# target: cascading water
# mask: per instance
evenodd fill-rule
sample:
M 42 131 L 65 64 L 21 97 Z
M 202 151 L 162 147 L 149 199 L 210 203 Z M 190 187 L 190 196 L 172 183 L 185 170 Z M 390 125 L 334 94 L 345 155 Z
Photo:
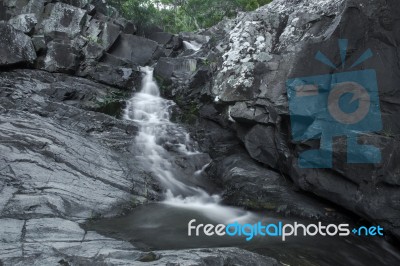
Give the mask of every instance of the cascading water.
M 199 187 L 194 186 L 191 181 L 192 178 L 198 176 L 201 170 L 193 172 L 191 177 L 186 175 L 173 163 L 174 152 L 186 156 L 192 156 L 198 154 L 195 143 L 191 141 L 188 133 L 180 126 L 170 121 L 170 116 L 171 108 L 176 104 L 172 101 L 160 98 L 160 91 L 153 77 L 153 69 L 146 67 L 141 70 L 144 74 L 141 91 L 135 94 L 128 104 L 124 114 L 124 119 L 135 121 L 139 126 L 139 132 L 135 142 L 140 154 L 138 158 L 146 169 L 151 169 L 152 173 L 158 178 L 166 190 L 164 203 L 175 207 L 192 209 L 204 213 L 208 216 L 224 221 L 243 218 L 251 215 L 247 212 L 233 208 L 225 207 L 219 204 L 221 198 L 216 195 L 209 195 L 206 191 Z
M 198 51 L 201 49 L 202 45 L 194 41 L 190 42 L 186 41 L 183 41 L 184 47 L 187 50 L 192 50 L 197 52 Z
M 240 247 L 257 253 L 282 259 L 291 265 L 309 265 L 353 265 L 355 261 L 361 261 L 360 265 L 397 265 L 400 258 L 393 249 L 386 244 L 382 239 L 350 237 L 346 238 L 340 237 L 292 237 L 286 242 L 282 242 L 279 237 L 256 236 L 252 241 L 248 242 L 241 237 L 229 237 L 207 236 L 203 234 L 196 236 L 188 236 L 188 222 L 194 219 L 200 224 L 226 224 L 236 222 L 243 224 L 248 223 L 253 224 L 259 222 L 263 224 L 292 223 L 295 221 L 268 215 L 251 213 L 237 208 L 227 207 L 220 204 L 220 197 L 210 195 L 205 185 L 201 181 L 201 176 L 206 167 L 208 157 L 204 160 L 197 158 L 202 156 L 184 128 L 170 121 L 170 112 L 175 103 L 161 98 L 159 89 L 153 78 L 153 70 L 149 68 L 143 68 L 144 77 L 141 92 L 135 94 L 126 107 L 124 118 L 137 122 L 139 129 L 134 145 L 138 153 L 137 157 L 131 159 L 141 164 L 145 170 L 151 171 L 154 176 L 158 178 L 166 190 L 165 199 L 162 203 L 149 203 L 137 207 L 129 214 L 125 216 L 99 220 L 88 224 L 89 228 L 110 236 L 132 242 L 138 247 L 144 250 L 228 247 Z M 198 161 L 195 167 L 181 167 L 175 162 L 185 158 L 191 162 Z M 330 250 L 332 246 L 341 251 L 340 257 L 335 253 L 323 251 Z

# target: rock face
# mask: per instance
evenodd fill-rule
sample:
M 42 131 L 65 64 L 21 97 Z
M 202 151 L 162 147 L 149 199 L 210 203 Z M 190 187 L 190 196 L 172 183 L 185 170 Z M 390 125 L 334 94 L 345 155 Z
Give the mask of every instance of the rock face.
M 34 29 L 37 23 L 37 19 L 35 14 L 23 14 L 10 19 L 8 23 L 12 25 L 15 29 L 19 30 L 27 34 L 31 33 Z
M 118 12 L 100 0 L 26 0 L 20 1 L 0 0 L 0 150 L 0 264 L 11 265 L 126 265 L 172 265 L 177 262 L 186 265 L 279 265 L 278 261 L 238 249 L 223 249 L 146 252 L 140 251 L 130 243 L 109 238 L 81 228 L 80 224 L 101 217 L 120 215 L 142 203 L 159 199 L 161 189 L 156 181 L 135 163 L 136 149 L 132 144 L 137 132 L 137 124 L 118 119 L 131 90 L 137 89 L 141 79 L 140 66 L 156 63 L 155 72 L 162 86 L 163 95 L 174 99 L 181 109 L 174 112 L 174 120 L 186 123 L 202 148 L 214 160 L 203 173 L 222 189 L 224 203 L 259 210 L 266 210 L 289 216 L 325 220 L 343 219 L 323 198 L 385 228 L 396 237 L 400 238 L 399 119 L 399 73 L 397 44 L 399 40 L 399 6 L 395 0 L 337 0 L 278 0 L 253 12 L 240 14 L 236 19 L 223 21 L 213 28 L 196 33 L 168 34 L 155 27 L 137 29 L 133 23 L 119 17 Z M 379 148 L 383 162 L 375 164 L 348 164 L 349 145 L 343 136 L 333 143 L 333 167 L 309 169 L 299 167 L 300 153 L 320 147 L 320 140 L 293 140 L 293 115 L 289 110 L 287 80 L 345 72 L 354 63 L 353 71 L 376 70 L 383 130 L 362 135 L 351 145 L 368 144 Z M 344 43 L 338 48 L 338 39 L 348 39 L 345 69 L 338 67 L 344 55 Z M 320 128 L 320 122 L 312 119 L 300 124 L 306 129 Z M 358 64 L 357 59 L 370 48 L 374 56 L 365 55 L 365 61 Z M 331 62 L 319 55 L 319 61 L 313 59 L 320 50 Z M 302 107 L 306 110 L 316 109 L 307 101 Z
M 36 58 L 36 53 L 34 47 L 30 38 L 21 32 L 16 30 L 10 25 L 0 21 L 0 43 L 1 47 L 0 54 L 0 66 L 7 66 L 15 64 L 26 63 L 32 63 Z
M 159 200 L 162 190 L 157 181 L 135 162 L 137 148 L 133 145 L 137 132 L 137 124 L 119 119 L 126 100 L 134 89 L 138 88 L 141 78 L 139 67 L 152 62 L 162 56 L 175 56 L 183 51 L 182 38 L 176 35 L 159 32 L 152 35 L 152 40 L 137 36 L 135 24 L 119 17 L 117 13 L 102 1 L 52 1 L 40 0 L 14 1 L 0 0 L 0 139 L 0 265 L 171 265 L 178 262 L 187 265 L 246 265 L 280 265 L 276 260 L 236 248 L 146 252 L 141 251 L 129 242 L 109 238 L 83 228 L 83 224 L 96 219 L 121 215 L 144 203 Z M 189 60 L 190 64 L 178 60 L 173 72 L 183 78 L 187 69 L 195 72 L 196 60 Z
M 241 14 L 236 19 L 226 21 L 200 34 L 210 39 L 195 55 L 183 55 L 201 62 L 202 68 L 187 76 L 191 79 L 184 83 L 174 78 L 165 66 L 160 75 L 167 80 L 166 73 L 175 83 L 170 92 L 175 99 L 184 98 L 196 101 L 200 116 L 193 128 L 211 154 L 215 151 L 207 137 L 214 134 L 200 131 L 206 124 L 208 131 L 219 132 L 221 127 L 235 133 L 251 158 L 267 167 L 266 174 L 272 170 L 292 180 L 299 189 L 313 193 L 361 216 L 374 223 L 378 223 L 397 237 L 400 237 L 400 205 L 398 200 L 400 179 L 398 174 L 399 118 L 399 91 L 396 87 L 399 82 L 399 70 L 396 44 L 400 36 L 398 24 L 399 6 L 396 1 L 363 1 L 353 0 L 331 1 L 320 0 L 306 1 L 278 0 L 253 12 Z M 310 169 L 299 167 L 299 159 L 304 151 L 320 148 L 320 135 L 314 140 L 307 139 L 297 140 L 292 139 L 293 128 L 291 122 L 301 120 L 289 112 L 287 81 L 292 79 L 353 71 L 360 73 L 368 68 L 376 71 L 379 94 L 380 111 L 383 122 L 383 130 L 379 129 L 379 122 L 370 121 L 364 129 L 343 132 L 333 143 L 333 167 Z M 376 147 L 371 156 L 381 153 L 382 159 L 377 163 L 350 164 L 346 159 L 358 156 L 352 148 L 360 144 L 367 144 Z M 302 131 L 321 130 L 321 122 L 312 118 L 304 122 Z M 309 110 L 324 102 L 311 100 L 302 103 L 298 110 Z M 256 194 L 268 193 L 268 189 L 260 185 L 249 190 Z M 229 149 L 219 150 L 213 157 L 231 155 L 233 146 Z M 356 136 L 356 144 L 346 141 L 347 136 Z M 197 78 L 200 73 L 207 77 L 199 83 Z M 182 108 L 187 111 L 194 107 L 182 104 Z M 325 156 L 321 152 L 314 160 L 318 161 Z M 339 67 L 343 58 L 347 60 L 343 68 Z M 225 197 L 230 198 L 231 191 L 227 188 Z M 328 110 L 327 105 L 317 110 Z M 192 86 L 196 79 L 196 89 Z M 329 59 L 322 58 L 322 53 Z M 329 146 L 325 151 L 331 151 Z
M 152 60 L 155 53 L 157 51 L 158 45 L 157 43 L 148 39 L 138 36 L 130 35 L 126 34 L 122 34 L 120 42 L 114 47 L 110 53 L 114 56 L 124 59 L 130 60 L 130 61 L 140 65 L 147 65 Z

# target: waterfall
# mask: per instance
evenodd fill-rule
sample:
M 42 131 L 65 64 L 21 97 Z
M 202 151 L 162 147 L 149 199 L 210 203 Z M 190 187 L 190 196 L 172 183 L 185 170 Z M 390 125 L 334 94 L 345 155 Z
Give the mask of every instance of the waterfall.
M 190 183 L 190 179 L 199 175 L 199 171 L 193 172 L 192 176 L 188 176 L 181 172 L 172 159 L 176 153 L 186 156 L 192 156 L 200 153 L 196 148 L 196 144 L 191 140 L 189 135 L 184 128 L 170 121 L 170 116 L 171 108 L 176 105 L 173 101 L 167 100 L 160 97 L 160 90 L 153 77 L 153 68 L 146 67 L 142 69 L 143 74 L 142 89 L 129 100 L 124 113 L 124 119 L 130 120 L 136 122 L 139 127 L 138 135 L 135 140 L 136 147 L 139 151 L 139 156 L 137 157 L 142 165 L 158 178 L 162 185 L 166 190 L 164 203 L 173 206 L 180 208 L 188 208 L 204 213 L 212 218 L 218 217 L 223 220 L 228 220 L 248 215 L 248 213 L 238 209 L 226 207 L 219 204 L 221 200 L 220 196 L 216 195 L 211 195 L 201 188 Z
M 197 52 L 198 51 L 201 49 L 202 45 L 194 41 L 190 42 L 186 41 L 183 41 L 184 46 L 185 50 L 192 50 Z

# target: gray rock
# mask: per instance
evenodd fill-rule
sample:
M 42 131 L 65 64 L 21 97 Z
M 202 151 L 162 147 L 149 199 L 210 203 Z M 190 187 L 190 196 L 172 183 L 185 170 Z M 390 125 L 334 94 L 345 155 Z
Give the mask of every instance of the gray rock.
M 47 44 L 47 52 L 45 57 L 42 63 L 42 68 L 50 72 L 75 73 L 78 67 L 79 61 L 79 56 L 77 51 L 72 43 L 63 43 L 52 41 Z
M 24 14 L 14 17 L 7 22 L 11 25 L 16 29 L 21 31 L 27 34 L 31 34 L 33 31 L 38 21 L 37 22 L 37 18 L 35 14 Z
M 244 136 L 244 143 L 247 150 L 252 158 L 271 167 L 276 169 L 278 164 L 279 157 L 279 153 L 278 149 L 281 148 L 277 146 L 275 141 L 276 139 L 276 135 L 274 127 L 270 126 L 256 125 Z
M 27 0 L 23 1 L 14 1 L 19 5 L 23 5 L 21 9 L 17 6 L 16 10 L 21 10 L 20 12 L 17 12 L 17 14 L 25 14 L 34 13 L 38 19 L 39 18 L 40 18 L 43 13 L 43 11 L 47 2 L 47 0 Z
M 118 206 L 131 206 L 134 197 L 137 203 L 157 195 L 150 189 L 143 189 L 141 170 L 120 158 L 126 158 L 126 144 L 132 142 L 136 130 L 134 125 L 125 122 L 100 113 L 82 112 L 83 108 L 91 110 L 104 106 L 113 94 L 111 88 L 81 78 L 72 78 L 62 74 L 50 75 L 46 72 L 30 71 L 21 72 L 1 73 L 1 86 L 0 109 L 2 113 L 0 134 L 3 141 L 0 147 L 2 155 L 0 159 L 1 169 L 1 193 L 5 203 L 0 211 L 0 216 L 25 218 L 62 216 L 71 219 L 88 219 L 95 215 L 106 215 L 122 211 Z M 30 113 L 24 112 L 29 107 Z M 92 161 L 91 156 L 96 159 Z
M 73 6 L 58 2 L 54 4 L 50 4 L 46 6 L 46 13 L 49 13 L 49 17 L 44 19 L 41 23 L 41 29 L 45 35 L 51 36 L 55 33 L 62 33 L 66 34 L 70 39 L 74 38 L 81 33 L 84 22 L 85 21 L 86 11 L 82 9 Z
M 256 122 L 262 124 L 268 124 L 272 120 L 267 108 L 258 106 L 253 106 L 249 105 L 244 102 L 238 102 L 233 106 L 231 107 L 230 112 L 231 117 L 236 121 L 240 123 L 244 123 L 255 124 Z
M 183 32 L 179 34 L 182 39 L 186 41 L 194 41 L 200 44 L 204 44 L 209 42 L 210 40 L 210 36 L 204 35 L 199 34 L 190 32 Z
M 255 210 L 267 210 L 275 212 L 285 216 L 294 216 L 308 219 L 325 220 L 331 221 L 336 218 L 338 222 L 343 222 L 346 218 L 329 205 L 320 203 L 317 199 L 313 199 L 298 192 L 291 182 L 281 175 L 271 170 L 266 169 L 254 162 L 248 155 L 237 153 L 214 161 L 207 170 L 211 178 L 222 187 L 224 188 L 223 199 L 226 204 L 237 206 L 241 206 Z
M 10 25 L 4 22 L 0 22 L 0 44 L 2 48 L 0 51 L 0 66 L 6 66 L 15 64 L 26 63 L 32 63 L 36 58 L 36 53 L 34 47 L 30 38 L 22 32 L 16 30 Z
M 44 35 L 36 35 L 32 36 L 32 42 L 34 46 L 36 53 L 39 53 L 45 51 L 47 48 L 45 39 Z
M 62 0 L 58 2 L 60 2 L 66 3 L 66 4 L 74 6 L 79 8 L 83 8 L 87 6 L 87 5 L 93 1 L 90 0 Z
M 140 71 L 130 68 L 120 67 L 116 67 L 107 64 L 99 63 L 89 69 L 87 75 L 91 78 L 101 83 L 120 88 L 125 89 L 130 91 L 131 90 L 140 83 L 141 79 L 141 75 Z
M 147 38 L 157 42 L 158 43 L 168 49 L 177 50 L 181 48 L 182 46 L 182 40 L 179 36 L 172 34 L 164 32 L 153 32 L 148 35 Z
M 89 39 L 89 41 L 97 42 L 100 34 L 102 31 L 102 22 L 99 20 L 95 19 L 91 19 L 88 23 L 88 25 L 84 32 L 85 36 Z
M 156 42 L 137 36 L 125 34 L 121 34 L 119 41 L 114 46 L 109 52 L 112 55 L 119 58 L 129 60 L 134 64 L 143 66 L 148 64 L 151 60 L 155 59 L 154 57 L 156 52 L 158 48 L 158 44 Z
M 119 36 L 121 32 L 120 27 L 111 23 L 104 23 L 102 30 L 102 32 L 99 38 L 100 43 L 104 48 L 107 52 L 115 42 Z
M 0 237 L 3 241 L 0 247 L 0 255 L 3 265 L 119 265 L 173 265 L 177 264 L 190 266 L 207 265 L 248 265 L 277 266 L 282 265 L 274 259 L 256 254 L 236 248 L 200 249 L 173 251 L 144 252 L 137 249 L 128 242 L 117 240 L 102 236 L 92 231 L 86 231 L 74 222 L 59 218 L 43 218 L 39 219 L 30 219 L 26 221 L 11 219 L 1 219 Z
M 172 39 L 174 36 L 173 34 L 166 32 L 152 32 L 147 38 L 156 42 L 157 42 L 162 45 L 165 45 L 172 41 Z
M 160 58 L 155 68 L 154 74 L 161 78 L 162 78 L 164 82 L 170 83 L 172 80 L 176 80 L 176 82 L 185 82 L 189 81 L 192 76 L 196 73 L 197 67 L 197 59 L 181 58 Z
M 7 11 L 7 7 L 6 7 L 4 2 L 2 1 L 0 1 L 0 21 L 5 20 L 5 21 L 9 19 L 10 16 Z
M 4 20 L 7 20 L 13 17 L 24 14 L 29 14 L 34 13 L 38 19 L 41 15 L 42 15 L 46 1 L 47 0 L 5 0 L 1 1 L 0 6 L 6 17 Z
M 398 27 L 399 7 L 394 1 L 369 1 L 353 0 L 329 1 L 325 0 L 297 1 L 277 0 L 253 12 L 240 14 L 236 19 L 225 21 L 203 33 L 212 37 L 211 47 L 203 46 L 198 56 L 205 57 L 217 52 L 216 64 L 208 66 L 212 75 L 210 82 L 203 82 L 198 102 L 209 104 L 210 98 L 216 100 L 217 118 L 213 120 L 226 127 L 231 125 L 232 130 L 237 134 L 253 159 L 276 171 L 283 173 L 291 178 L 293 182 L 304 190 L 335 203 L 371 221 L 385 226 L 385 229 L 399 237 L 400 206 L 398 202 L 399 184 L 398 166 L 393 162 L 399 161 L 398 154 L 395 150 L 399 145 L 400 126 L 399 121 L 399 92 L 396 88 L 400 77 L 396 54 L 396 44 L 400 37 Z M 312 149 L 318 149 L 320 141 L 292 141 L 286 85 L 286 81 L 291 78 L 312 76 L 332 73 L 333 69 L 313 59 L 319 50 L 324 53 L 335 65 L 339 65 L 341 60 L 338 47 L 338 39 L 348 39 L 347 67 L 351 65 L 369 48 L 375 55 L 352 70 L 375 69 L 377 73 L 383 128 L 382 132 L 360 134 L 357 142 L 376 146 L 382 152 L 382 164 L 347 164 L 347 148 L 345 138 L 335 139 L 333 169 L 301 169 L 298 164 L 299 153 Z M 192 92 L 192 88 L 178 82 L 181 94 L 189 96 Z M 242 185 L 252 187 L 251 182 Z M 337 72 L 351 71 L 346 68 Z
M 104 55 L 105 51 L 102 45 L 98 43 L 90 41 L 84 47 L 82 51 L 85 57 L 86 63 L 94 62 L 98 62 L 100 58 Z

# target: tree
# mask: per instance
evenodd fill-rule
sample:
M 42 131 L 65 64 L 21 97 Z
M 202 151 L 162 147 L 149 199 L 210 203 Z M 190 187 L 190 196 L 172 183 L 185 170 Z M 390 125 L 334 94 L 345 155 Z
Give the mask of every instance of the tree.
M 268 3 L 272 0 L 111 0 L 110 4 L 117 8 L 125 17 L 134 21 L 138 24 L 151 24 L 159 26 L 170 32 L 194 31 L 203 28 L 211 27 L 226 17 L 234 17 L 239 11 L 250 11 Z

